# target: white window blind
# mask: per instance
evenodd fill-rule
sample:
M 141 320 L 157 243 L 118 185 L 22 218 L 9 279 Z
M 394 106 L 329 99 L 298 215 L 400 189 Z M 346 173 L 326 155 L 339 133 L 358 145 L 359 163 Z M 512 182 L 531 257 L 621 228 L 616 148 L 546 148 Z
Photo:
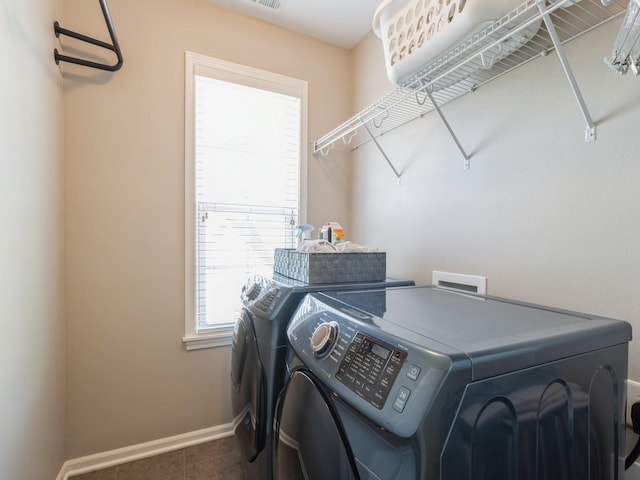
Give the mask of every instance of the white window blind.
M 252 273 L 268 273 L 272 270 L 274 248 L 295 246 L 295 227 L 300 221 L 300 184 L 303 101 L 300 95 L 292 95 L 270 88 L 272 82 L 266 82 L 264 88 L 248 85 L 254 82 L 222 75 L 218 79 L 204 69 L 194 69 L 193 100 L 193 196 L 188 196 L 193 202 L 193 297 L 193 317 L 195 334 L 202 334 L 217 328 L 232 326 L 239 313 L 241 288 Z

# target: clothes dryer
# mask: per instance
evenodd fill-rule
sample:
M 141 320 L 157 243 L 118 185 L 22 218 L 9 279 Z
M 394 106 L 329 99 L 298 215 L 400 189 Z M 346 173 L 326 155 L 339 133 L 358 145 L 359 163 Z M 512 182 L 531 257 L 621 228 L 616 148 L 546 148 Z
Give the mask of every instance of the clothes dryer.
M 286 330 L 289 321 L 299 304 L 307 293 L 324 291 L 375 290 L 393 287 L 414 285 L 414 281 L 394 280 L 371 282 L 310 285 L 275 274 L 271 277 L 257 275 L 248 279 L 241 293 L 242 310 L 234 328 L 232 343 L 231 371 L 233 427 L 241 455 L 246 480 L 269 480 L 272 475 L 272 433 L 273 413 L 276 399 L 284 384 L 286 377 L 285 359 L 288 344 Z
M 429 286 L 388 290 L 379 294 L 385 296 L 384 309 L 372 314 L 368 296 L 359 293 L 311 294 L 304 299 L 289 325 L 288 381 L 277 403 L 274 438 L 274 480 L 541 480 L 623 479 L 625 447 L 624 410 L 630 325 L 625 322 L 485 296 L 463 295 Z

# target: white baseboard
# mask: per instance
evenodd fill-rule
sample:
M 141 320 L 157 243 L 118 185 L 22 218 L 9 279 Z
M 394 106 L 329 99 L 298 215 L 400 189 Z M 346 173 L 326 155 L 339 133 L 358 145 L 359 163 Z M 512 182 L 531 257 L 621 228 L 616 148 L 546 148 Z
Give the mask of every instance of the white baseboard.
M 233 428 L 231 423 L 222 425 L 187 433 L 100 453 L 69 460 L 64 463 L 56 480 L 67 480 L 71 477 L 96 470 L 110 467 L 171 451 L 226 437 L 233 435 Z

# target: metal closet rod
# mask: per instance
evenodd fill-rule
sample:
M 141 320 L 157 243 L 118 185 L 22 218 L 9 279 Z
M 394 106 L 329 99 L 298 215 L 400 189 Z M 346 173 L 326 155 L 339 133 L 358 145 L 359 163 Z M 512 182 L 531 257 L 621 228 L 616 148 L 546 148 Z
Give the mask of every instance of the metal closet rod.
M 56 37 L 63 35 L 71 37 L 76 39 L 114 52 L 117 58 L 117 63 L 111 65 L 87 60 L 80 58 L 64 55 L 59 53 L 57 47 L 54 51 L 54 58 L 57 65 L 61 61 L 80 65 L 107 71 L 118 71 L 122 66 L 123 62 L 123 58 L 107 5 L 105 0 L 98 0 L 100 4 L 108 31 L 111 39 L 111 44 L 96 39 L 61 27 L 58 22 L 54 22 L 54 30 Z

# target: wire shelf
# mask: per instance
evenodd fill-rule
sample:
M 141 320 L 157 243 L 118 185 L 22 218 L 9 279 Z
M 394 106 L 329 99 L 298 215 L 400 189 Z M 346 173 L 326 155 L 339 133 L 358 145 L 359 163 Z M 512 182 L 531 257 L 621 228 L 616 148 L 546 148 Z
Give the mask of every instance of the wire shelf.
M 519 67 L 540 56 L 545 56 L 555 49 L 553 35 L 557 34 L 560 44 L 564 44 L 596 28 L 625 13 L 627 0 L 613 1 L 604 6 L 599 0 L 582 0 L 575 3 L 571 0 L 563 0 L 540 7 L 536 0 L 528 0 L 478 33 L 466 39 L 413 77 L 313 143 L 314 154 L 325 155 L 340 142 L 352 150 L 418 118 L 447 103 Z M 491 65 L 490 54 L 510 43 L 517 43 L 517 49 L 502 59 Z M 536 34 L 521 47 L 517 38 L 525 28 L 536 23 L 541 25 Z M 554 32 L 550 32 L 545 22 L 540 22 L 546 17 L 552 24 Z
M 616 73 L 625 74 L 630 70 L 637 76 L 640 74 L 640 0 L 630 0 L 628 8 L 622 26 L 614 43 L 612 60 L 605 59 L 605 61 Z

